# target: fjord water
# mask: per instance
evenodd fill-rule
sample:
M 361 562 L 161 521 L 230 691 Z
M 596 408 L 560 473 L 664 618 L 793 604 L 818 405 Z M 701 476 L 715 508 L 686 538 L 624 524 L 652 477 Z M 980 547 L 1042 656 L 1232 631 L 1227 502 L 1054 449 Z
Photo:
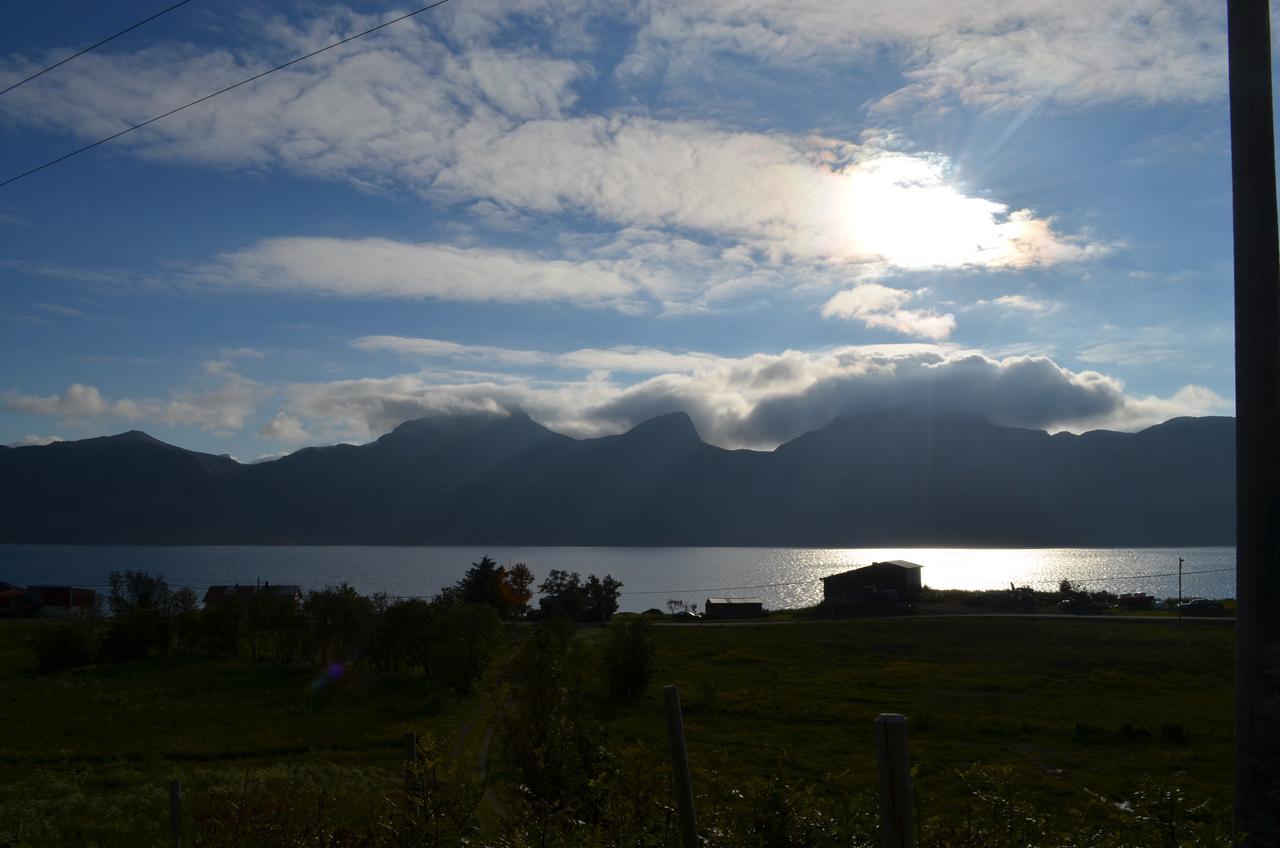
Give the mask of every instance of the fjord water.
M 469 564 L 486 554 L 501 563 L 526 562 L 540 581 L 552 569 L 611 574 L 624 583 L 621 607 L 625 612 L 664 607 L 669 598 L 702 604 L 708 596 L 761 597 L 768 608 L 804 607 L 822 599 L 820 577 L 876 561 L 901 558 L 924 565 L 923 583 L 938 588 L 995 589 L 1014 584 L 1050 588 L 1064 578 L 1091 588 L 1120 592 L 1147 592 L 1162 598 L 1177 594 L 1178 558 L 1184 558 L 1183 596 L 1234 597 L 1236 553 L 1235 547 L 996 549 L 936 548 L 865 549 L 687 547 L 529 547 L 149 546 L 78 546 L 0 545 L 0 580 L 24 584 L 67 584 L 102 588 L 112 570 L 136 569 L 164 575 L 172 585 L 193 587 L 200 595 L 207 585 L 267 581 L 314 588 L 346 582 L 364 593 L 383 592 L 397 596 L 428 596 L 457 581 Z

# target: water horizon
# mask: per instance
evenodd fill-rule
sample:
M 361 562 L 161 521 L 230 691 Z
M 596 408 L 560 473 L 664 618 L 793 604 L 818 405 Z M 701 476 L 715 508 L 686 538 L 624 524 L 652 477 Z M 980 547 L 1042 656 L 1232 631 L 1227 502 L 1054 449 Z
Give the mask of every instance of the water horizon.
M 1160 597 L 1177 596 L 1178 557 L 1184 560 L 1183 595 L 1222 598 L 1235 596 L 1236 547 L 1134 548 L 816 548 L 523 546 L 272 546 L 0 545 L 0 579 L 19 584 L 66 583 L 102 589 L 110 572 L 131 569 L 163 575 L 171 585 L 189 587 L 201 595 L 208 585 L 265 582 L 300 585 L 304 590 L 345 583 L 368 595 L 379 591 L 393 597 L 430 597 L 459 579 L 471 563 L 486 555 L 504 565 L 524 561 L 540 583 L 552 569 L 612 575 L 624 583 L 619 605 L 623 612 L 665 607 L 668 598 L 702 605 L 708 596 L 760 597 L 768 608 L 806 607 L 821 600 L 821 577 L 874 562 L 900 558 L 924 565 L 923 583 L 938 589 L 999 589 L 1014 584 L 1049 589 L 1065 578 L 1088 588 L 1122 592 L 1145 592 Z

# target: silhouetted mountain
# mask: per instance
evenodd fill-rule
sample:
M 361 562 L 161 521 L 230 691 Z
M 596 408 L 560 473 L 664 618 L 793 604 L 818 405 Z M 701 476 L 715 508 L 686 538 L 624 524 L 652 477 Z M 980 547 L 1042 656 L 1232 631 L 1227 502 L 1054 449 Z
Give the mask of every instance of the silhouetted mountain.
M 621 435 L 579 441 L 550 431 L 523 414 L 438 416 L 407 422 L 372 443 L 303 449 L 281 459 L 249 465 L 168 445 L 141 433 L 0 450 L 0 541 L 11 543 L 488 544 L 875 546 L 922 545 L 1029 546 L 1220 545 L 1234 544 L 1234 419 L 1180 417 L 1135 434 L 1099 431 L 1076 435 L 994 426 L 980 417 L 904 408 L 835 420 L 770 452 L 726 450 L 705 444 L 683 412 L 654 418 Z

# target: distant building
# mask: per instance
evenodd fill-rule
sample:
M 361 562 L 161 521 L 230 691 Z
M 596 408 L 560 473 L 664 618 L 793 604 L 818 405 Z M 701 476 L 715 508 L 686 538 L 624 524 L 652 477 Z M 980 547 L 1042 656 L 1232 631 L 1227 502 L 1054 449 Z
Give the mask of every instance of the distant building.
M 824 601 L 884 600 L 915 600 L 920 597 L 922 585 L 921 580 L 922 565 L 901 560 L 892 560 L 876 563 L 823 578 Z
M 0 582 L 0 616 L 8 617 L 19 616 L 65 617 L 79 611 L 90 612 L 97 608 L 97 592 L 93 589 L 71 586 L 24 586 Z
M 293 600 L 296 604 L 301 605 L 303 596 L 300 586 L 293 584 L 272 584 L 269 581 L 252 585 L 217 585 L 209 586 L 203 598 L 203 603 L 205 607 L 213 606 L 232 597 L 238 597 L 246 601 L 257 595 L 265 595 L 289 598 Z
M 759 618 L 763 615 L 763 606 L 760 598 L 708 598 L 705 603 L 703 619 L 726 620 Z

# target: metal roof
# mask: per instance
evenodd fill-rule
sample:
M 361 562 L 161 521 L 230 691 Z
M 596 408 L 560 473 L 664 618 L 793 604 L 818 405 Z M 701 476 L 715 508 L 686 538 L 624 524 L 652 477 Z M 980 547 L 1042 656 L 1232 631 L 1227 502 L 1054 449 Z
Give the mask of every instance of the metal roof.
M 923 565 L 909 562 L 904 560 L 891 560 L 878 562 L 823 577 L 824 581 L 831 578 L 840 577 L 857 573 L 875 567 L 888 565 L 897 567 L 906 570 L 918 570 L 923 568 Z

